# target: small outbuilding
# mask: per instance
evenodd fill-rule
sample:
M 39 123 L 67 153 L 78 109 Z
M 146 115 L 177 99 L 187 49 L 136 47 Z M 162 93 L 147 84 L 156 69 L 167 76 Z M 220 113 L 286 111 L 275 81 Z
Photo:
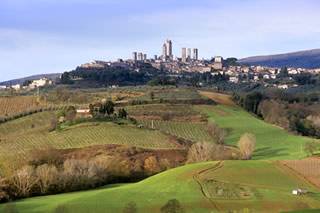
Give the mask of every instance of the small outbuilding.
M 296 189 L 292 190 L 292 194 L 295 195 L 303 195 L 308 193 L 308 190 L 297 188 L 299 189 Z

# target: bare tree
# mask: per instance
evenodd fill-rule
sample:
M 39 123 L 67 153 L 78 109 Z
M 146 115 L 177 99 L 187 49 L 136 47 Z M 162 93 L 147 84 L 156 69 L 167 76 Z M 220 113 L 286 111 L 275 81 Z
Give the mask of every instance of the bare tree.
M 3 201 L 7 201 L 9 199 L 9 195 L 7 194 L 7 190 L 5 190 L 9 187 L 8 186 L 6 182 L 6 179 L 2 177 L 1 176 L 0 174 L 0 204 Z
M 191 146 L 188 152 L 188 158 L 187 163 L 203 162 L 206 161 L 214 160 L 216 155 L 217 148 L 216 144 L 212 143 L 204 142 L 198 142 L 200 143 L 196 143 Z
M 11 178 L 11 184 L 16 188 L 18 195 L 25 197 L 29 195 L 31 192 L 32 188 L 36 185 L 37 181 L 38 181 L 36 177 L 34 168 L 32 166 L 26 165 L 28 166 L 25 166 L 21 169 L 17 171 L 15 175 Z
M 253 134 L 247 133 L 246 133 L 242 135 L 238 143 L 238 146 L 240 150 L 242 157 L 244 160 L 248 160 L 251 159 L 253 153 L 255 148 L 256 142 L 256 138 Z
M 226 134 L 227 136 L 227 132 L 223 129 L 219 128 L 216 124 L 212 123 L 210 123 L 209 125 L 208 123 L 208 127 L 207 129 L 210 136 L 214 139 L 215 143 L 219 144 L 220 145 L 224 145 Z
M 45 164 L 40 166 L 36 168 L 36 174 L 38 178 L 39 182 L 38 183 L 41 193 L 45 194 L 46 193 L 48 192 L 50 186 L 56 183 L 57 180 L 59 175 L 58 171 L 56 167 L 52 165 Z

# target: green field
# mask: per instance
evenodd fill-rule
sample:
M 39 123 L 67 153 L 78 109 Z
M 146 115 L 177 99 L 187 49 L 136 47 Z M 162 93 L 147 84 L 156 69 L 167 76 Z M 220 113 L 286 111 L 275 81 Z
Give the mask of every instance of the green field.
M 320 208 L 319 191 L 299 177 L 282 168 L 275 163 L 267 161 L 226 161 L 224 162 L 212 162 L 190 165 L 171 170 L 149 178 L 143 181 L 133 184 L 114 185 L 101 189 L 89 191 L 50 196 L 32 198 L 19 201 L 14 204 L 15 208 L 27 213 L 46 212 L 53 212 L 58 206 L 65 208 L 67 212 L 77 212 L 81 213 L 92 212 L 100 213 L 111 212 L 121 212 L 124 206 L 129 202 L 135 202 L 139 212 L 159 212 L 160 208 L 170 199 L 178 199 L 186 212 L 216 212 L 220 211 L 225 212 L 229 211 L 272 212 L 287 211 L 310 208 Z M 291 195 L 291 190 L 300 187 L 307 189 L 313 193 L 303 196 L 297 196 Z M 5 205 L 0 205 L 0 211 L 4 209 Z
M 226 143 L 230 145 L 237 145 L 237 141 L 239 140 L 241 135 L 247 132 L 254 134 L 257 140 L 255 153 L 254 154 L 253 159 L 299 159 L 307 156 L 304 150 L 304 144 L 312 139 L 306 137 L 298 136 L 291 134 L 280 128 L 265 122 L 253 116 L 239 107 L 233 106 L 218 105 L 216 106 L 197 106 L 196 108 L 202 112 L 204 112 L 209 115 L 209 120 L 216 123 L 219 127 L 224 128 L 229 132 Z

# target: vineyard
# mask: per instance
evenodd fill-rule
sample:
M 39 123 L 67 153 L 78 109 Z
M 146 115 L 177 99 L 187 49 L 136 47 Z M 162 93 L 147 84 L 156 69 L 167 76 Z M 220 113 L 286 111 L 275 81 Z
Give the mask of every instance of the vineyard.
M 212 139 L 208 133 L 206 129 L 207 129 L 207 127 L 206 123 L 186 122 L 164 121 L 154 120 L 156 121 L 145 120 L 141 120 L 140 123 L 146 127 L 156 129 L 166 133 L 172 135 L 189 140 L 195 142 L 208 142 L 212 141 Z
M 2 124 L 0 124 L 0 140 L 2 136 L 2 138 L 15 137 L 22 134 L 27 134 L 31 132 L 48 131 L 49 126 L 50 124 L 50 120 L 55 117 L 55 112 L 40 112 L 42 113 L 38 113 L 21 118 Z
M 187 88 L 177 88 L 169 87 L 167 88 L 150 88 L 149 91 L 152 91 L 154 95 L 154 99 L 157 100 L 190 100 L 203 99 L 207 99 L 199 94 L 197 91 L 198 90 Z M 138 98 L 138 99 L 143 100 L 150 100 L 150 93 L 146 93 L 145 95 Z
M 62 149 L 86 147 L 86 146 L 106 144 L 120 144 L 148 148 L 158 148 L 162 149 L 171 148 L 179 148 L 179 145 L 163 134 L 159 131 L 140 129 L 133 126 L 123 125 L 123 126 L 110 123 L 85 123 L 70 127 L 61 131 L 57 131 L 49 133 L 48 128 L 50 124 L 50 116 L 53 115 L 49 112 L 43 112 L 45 113 L 40 113 L 0 125 L 1 143 L 0 155 L 4 156 L 8 154 L 14 155 L 18 154 L 25 155 L 29 150 L 45 148 L 49 147 Z
M 281 161 L 282 164 L 297 172 L 298 173 L 312 183 L 317 186 L 320 187 L 320 159 L 318 158 L 307 158 L 309 159 L 297 160 L 285 161 Z
M 17 96 L 15 97 L 0 97 L 0 117 L 7 117 L 28 111 L 38 109 L 45 106 L 45 104 L 38 101 L 36 97 L 32 96 Z

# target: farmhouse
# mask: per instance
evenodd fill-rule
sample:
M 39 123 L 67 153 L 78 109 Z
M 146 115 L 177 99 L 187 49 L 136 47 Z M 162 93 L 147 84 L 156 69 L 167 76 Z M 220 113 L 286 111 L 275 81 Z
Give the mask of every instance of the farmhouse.
M 78 109 L 76 110 L 77 114 L 77 117 L 86 118 L 91 118 L 92 116 L 91 111 L 90 113 L 90 109 Z
M 40 78 L 42 79 L 32 81 L 32 82 L 29 86 L 29 88 L 33 89 L 35 88 L 42 87 L 48 85 L 52 85 L 52 81 L 46 78 Z

